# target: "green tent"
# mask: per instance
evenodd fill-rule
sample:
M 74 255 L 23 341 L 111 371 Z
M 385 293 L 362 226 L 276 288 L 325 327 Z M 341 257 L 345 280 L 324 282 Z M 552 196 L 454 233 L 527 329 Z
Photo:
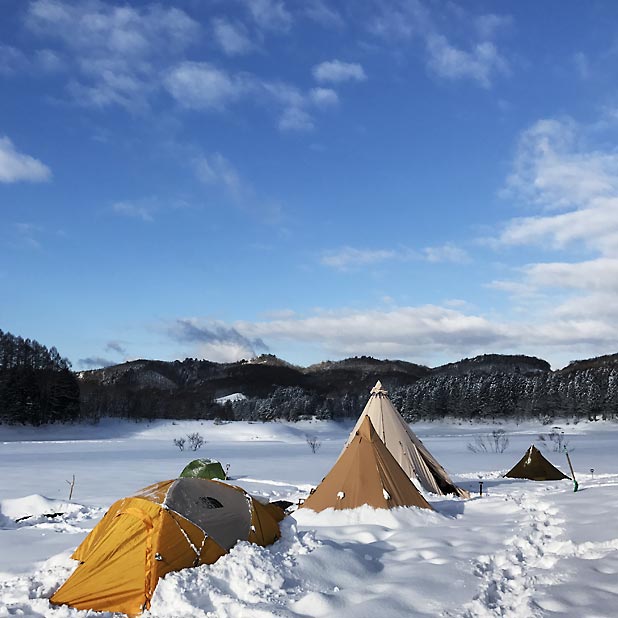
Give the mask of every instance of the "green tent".
M 215 479 L 226 480 L 226 475 L 220 462 L 215 460 L 207 459 L 196 459 L 189 463 L 183 470 L 180 475 L 180 478 L 187 477 L 192 478 Z

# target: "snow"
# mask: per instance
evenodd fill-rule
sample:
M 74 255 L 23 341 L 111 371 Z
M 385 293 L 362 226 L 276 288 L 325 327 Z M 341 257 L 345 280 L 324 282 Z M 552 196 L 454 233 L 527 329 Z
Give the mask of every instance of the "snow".
M 234 402 L 248 399 L 244 394 L 240 393 L 232 393 L 232 394 L 225 396 L 220 397 L 215 399 L 215 403 L 223 404 L 227 402 Z
M 323 617 L 404 616 L 464 618 L 513 617 L 609 618 L 615 616 L 618 599 L 618 474 L 615 457 L 618 425 L 607 423 L 559 424 L 566 436 L 580 489 L 574 494 L 572 481 L 535 482 L 502 478 L 534 442 L 551 462 L 567 472 L 566 458 L 537 439 L 553 428 L 533 423 L 501 425 L 511 441 L 505 453 L 471 453 L 466 444 L 496 428 L 457 422 L 415 424 L 414 430 L 457 482 L 473 492 L 471 500 L 426 495 L 436 511 L 411 508 L 311 512 L 302 508 L 282 522 L 282 538 L 269 548 L 241 542 L 215 564 L 169 574 L 159 582 L 147 618 L 216 617 Z M 0 426 L 0 617 L 72 618 L 107 615 L 50 606 L 47 599 L 65 581 L 77 564 L 69 556 L 113 501 L 161 479 L 174 478 L 194 457 L 209 457 L 230 465 L 232 481 L 262 499 L 286 499 L 295 503 L 325 476 L 337 457 L 354 423 L 319 422 L 279 423 L 160 421 L 143 424 L 106 419 L 97 424 L 33 428 Z M 207 442 L 197 452 L 177 450 L 172 439 L 199 431 Z M 322 448 L 314 454 L 305 440 L 309 434 L 321 440 Z M 73 474 L 76 480 L 71 502 L 67 499 Z M 483 481 L 483 497 L 478 496 L 479 480 Z

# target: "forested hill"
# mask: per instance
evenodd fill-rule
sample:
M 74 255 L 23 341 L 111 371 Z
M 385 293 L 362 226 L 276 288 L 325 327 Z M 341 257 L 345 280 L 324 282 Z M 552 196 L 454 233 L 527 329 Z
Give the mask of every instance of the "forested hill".
M 102 369 L 75 373 L 54 347 L 48 348 L 33 340 L 22 338 L 0 331 L 0 423 L 38 424 L 61 421 L 95 421 L 104 415 L 135 419 L 172 418 L 240 419 L 255 420 L 356 417 L 361 411 L 376 380 L 380 379 L 397 407 L 408 420 L 433 419 L 452 417 L 470 420 L 489 420 L 536 418 L 548 422 L 557 417 L 618 419 L 618 354 L 577 361 L 557 372 L 543 359 L 521 355 L 483 355 L 434 368 L 397 360 L 380 360 L 365 356 L 324 362 L 304 368 L 290 364 L 270 354 L 233 363 L 221 363 L 192 359 L 171 362 L 138 360 Z
M 325 362 L 305 368 L 292 365 L 271 355 L 226 364 L 190 359 L 172 362 L 140 360 L 104 369 L 80 373 L 81 414 L 88 418 L 110 415 L 132 418 L 209 418 L 258 420 L 354 417 L 360 413 L 376 380 L 381 379 L 398 408 L 409 420 L 432 419 L 451 417 L 474 420 L 488 420 L 536 418 L 549 422 L 555 417 L 590 418 L 618 418 L 618 355 L 574 362 L 563 370 L 552 372 L 548 363 L 541 359 L 520 355 L 491 355 L 481 356 L 434 368 L 401 361 L 379 360 L 368 357 L 358 357 L 336 362 Z M 246 398 L 217 404 L 216 399 L 240 392 Z
M 34 340 L 18 337 L 0 330 L 0 422 L 33 424 L 38 425 L 51 422 L 76 420 L 80 415 L 80 394 L 78 382 L 74 373 L 70 371 L 70 363 L 58 353 L 55 347 L 48 348 Z

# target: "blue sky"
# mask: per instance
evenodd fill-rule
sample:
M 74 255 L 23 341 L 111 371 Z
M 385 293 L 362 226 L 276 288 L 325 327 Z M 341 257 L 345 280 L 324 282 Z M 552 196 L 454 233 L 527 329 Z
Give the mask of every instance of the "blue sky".
M 618 352 L 618 91 L 615 78 L 618 55 L 617 6 L 614 2 L 447 2 L 412 0 L 179 0 L 172 3 L 48 0 L 0 1 L 0 328 L 57 347 L 80 370 L 137 358 L 235 360 L 268 351 L 299 365 L 360 354 L 404 359 L 433 366 L 482 353 L 521 353 L 540 356 L 558 368 L 577 358 Z

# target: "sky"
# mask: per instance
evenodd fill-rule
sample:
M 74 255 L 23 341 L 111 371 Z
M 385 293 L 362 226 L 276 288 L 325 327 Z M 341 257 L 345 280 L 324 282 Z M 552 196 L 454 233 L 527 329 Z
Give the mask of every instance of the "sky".
M 169 360 L 191 357 L 226 362 L 270 352 L 300 366 L 359 355 L 404 359 L 431 367 L 484 353 L 524 354 L 545 358 L 557 369 L 573 360 L 618 352 L 618 29 L 616 2 L 369 0 L 185 0 L 165 2 L 90 0 L 0 0 L 0 329 L 55 347 L 81 370 L 142 358 Z

